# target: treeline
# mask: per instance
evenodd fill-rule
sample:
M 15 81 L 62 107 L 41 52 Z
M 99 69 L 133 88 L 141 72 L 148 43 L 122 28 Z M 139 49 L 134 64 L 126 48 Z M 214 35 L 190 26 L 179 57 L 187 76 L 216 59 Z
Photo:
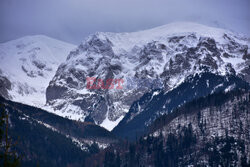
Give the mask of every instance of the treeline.
M 134 143 L 129 143 L 125 141 L 119 145 L 112 146 L 96 155 L 88 159 L 87 163 L 89 166 L 110 167 L 118 167 L 122 166 L 127 167 L 152 166 L 163 167 L 170 166 L 170 167 L 174 166 L 178 166 L 180 163 L 180 158 L 190 153 L 194 150 L 194 146 L 196 143 L 196 137 L 193 133 L 191 124 L 187 127 L 183 127 L 178 135 L 174 134 L 170 134 L 166 140 L 165 140 L 163 136 L 161 135 L 157 137 L 153 137 L 150 135 L 140 139 Z M 187 166 L 188 164 L 182 164 Z
M 217 107 L 224 104 L 226 101 L 231 100 L 233 101 L 234 99 L 235 98 L 243 100 L 242 97 L 243 94 L 248 93 L 247 99 L 243 99 L 246 101 L 244 102 L 249 102 L 250 96 L 250 92 L 245 90 L 237 90 L 230 92 L 226 93 L 224 92 L 220 92 L 206 96 L 192 101 L 183 105 L 183 106 L 176 109 L 170 113 L 164 115 L 156 119 L 149 128 L 149 133 L 152 132 L 153 132 L 165 126 L 169 123 L 174 119 L 181 115 L 185 115 L 195 113 L 199 114 L 199 111 L 205 108 L 210 107 Z
M 70 120 L 64 119 L 36 108 L 21 104 L 8 101 L 4 101 L 1 99 L 0 103 L 1 107 L 0 108 L 0 145 L 1 143 L 0 152 L 0 166 L 7 167 L 17 166 L 32 167 L 37 166 L 41 167 L 54 166 L 80 167 L 84 166 L 86 157 L 99 152 L 99 148 L 96 143 L 95 143 L 90 146 L 86 146 L 86 151 L 82 150 L 71 141 L 73 140 L 64 136 L 66 135 L 61 134 L 50 129 L 34 120 L 42 120 L 48 118 L 47 122 L 48 121 L 54 121 L 55 126 L 63 126 L 63 123 L 65 123 L 64 127 L 72 124 L 77 126 L 77 122 L 70 123 Z M 89 128 L 91 124 L 87 129 L 92 130 Z
M 134 142 L 128 142 L 125 140 L 117 145 L 113 145 L 107 149 L 87 159 L 88 166 L 99 167 L 137 167 L 144 166 L 167 167 L 186 166 L 190 165 L 199 166 L 238 166 L 247 167 L 250 165 L 246 153 L 246 146 L 250 139 L 241 139 L 227 135 L 207 140 L 206 133 L 202 132 L 198 137 L 194 130 L 193 122 L 189 123 L 187 127 L 179 125 L 177 131 L 163 135 L 161 130 L 158 129 L 168 125 L 173 119 L 181 115 L 194 114 L 198 117 L 202 109 L 207 108 L 216 107 L 218 111 L 221 111 L 222 106 L 227 102 L 236 102 L 233 107 L 235 111 L 232 113 L 232 118 L 237 117 L 236 112 L 249 112 L 250 100 L 250 92 L 242 90 L 237 90 L 229 93 L 220 92 L 188 103 L 168 114 L 161 117 L 155 121 L 150 129 L 149 134 L 140 138 Z M 204 124 L 199 124 L 196 128 L 206 130 L 206 129 Z M 157 130 L 159 130 L 159 134 L 155 136 L 151 133 Z M 199 136 L 204 134 L 204 141 L 199 140 L 203 137 Z M 238 128 L 242 128 L 240 124 Z

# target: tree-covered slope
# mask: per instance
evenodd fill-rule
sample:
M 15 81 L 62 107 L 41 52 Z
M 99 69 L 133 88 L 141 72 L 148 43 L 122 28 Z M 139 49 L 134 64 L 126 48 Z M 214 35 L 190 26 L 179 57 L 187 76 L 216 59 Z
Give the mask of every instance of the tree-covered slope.
M 5 109 L 7 111 L 9 118 L 9 127 L 8 134 L 13 143 L 17 142 L 14 148 L 21 158 L 21 166 L 35 166 L 37 165 L 46 167 L 49 166 L 83 166 L 85 163 L 85 158 L 93 153 L 97 152 L 112 143 L 117 142 L 117 139 L 109 132 L 103 128 L 102 128 L 90 123 L 83 123 L 67 119 L 47 112 L 43 110 L 26 105 L 5 100 L 4 98 L 1 98 L 1 102 L 2 107 L 1 110 Z

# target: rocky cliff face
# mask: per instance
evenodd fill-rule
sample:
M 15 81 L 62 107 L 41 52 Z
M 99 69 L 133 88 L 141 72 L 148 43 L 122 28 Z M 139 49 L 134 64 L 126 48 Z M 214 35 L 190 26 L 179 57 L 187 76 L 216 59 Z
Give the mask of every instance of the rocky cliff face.
M 163 88 L 165 92 L 172 90 L 185 80 L 186 77 L 200 72 L 200 67 L 207 66 L 212 73 L 224 76 L 228 74 L 235 75 L 249 81 L 249 67 L 250 63 L 249 56 L 249 40 L 225 30 L 213 28 L 191 23 L 175 23 L 149 30 L 132 33 L 97 33 L 90 36 L 68 55 L 67 60 L 61 64 L 46 90 L 46 100 L 48 105 L 51 106 L 55 113 L 75 119 L 92 121 L 110 130 L 116 126 L 128 111 L 133 102 L 137 100 L 145 93 L 155 88 Z M 123 79 L 123 89 L 87 89 L 87 77 L 94 77 L 100 79 Z

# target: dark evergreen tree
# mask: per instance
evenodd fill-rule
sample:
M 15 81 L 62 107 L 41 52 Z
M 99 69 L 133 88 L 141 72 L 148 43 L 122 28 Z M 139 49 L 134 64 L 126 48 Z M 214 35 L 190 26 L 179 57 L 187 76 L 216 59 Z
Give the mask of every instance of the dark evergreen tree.
M 20 166 L 20 158 L 14 150 L 12 142 L 9 136 L 8 130 L 9 126 L 9 116 L 5 109 L 4 105 L 1 104 L 0 109 L 0 166 L 7 167 L 15 167 Z
M 98 145 L 95 141 L 89 148 L 89 152 L 92 154 L 95 154 L 99 152 L 100 150 Z

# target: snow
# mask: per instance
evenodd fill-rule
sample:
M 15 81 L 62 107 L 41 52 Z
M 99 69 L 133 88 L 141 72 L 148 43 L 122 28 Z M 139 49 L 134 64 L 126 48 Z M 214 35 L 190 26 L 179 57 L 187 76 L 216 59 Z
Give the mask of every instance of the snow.
M 157 91 L 153 92 L 153 93 L 150 100 L 151 101 L 154 97 L 155 96 L 160 95 L 158 94 L 162 91 Z M 139 105 L 139 104 L 138 103 L 138 105 Z M 139 111 L 140 111 L 140 110 L 139 109 Z
M 218 85 L 214 87 L 214 88 L 211 93 L 212 94 L 219 88 L 223 86 L 223 83 L 222 83 Z
M 206 84 L 209 89 L 209 80 L 206 80 Z
M 11 98 L 15 101 L 23 103 L 42 108 L 45 105 L 46 101 L 45 93 L 50 81 L 53 77 L 58 67 L 66 58 L 69 53 L 76 46 L 64 42 L 41 35 L 37 35 L 35 36 L 28 36 L 15 40 L 0 44 L 0 56 L 1 66 L 0 68 L 4 75 L 11 81 L 12 85 L 11 91 L 9 91 Z
M 124 118 L 124 115 L 120 117 L 115 121 L 111 121 L 108 117 L 107 115 L 106 118 L 100 125 L 101 126 L 110 131 L 112 131 L 113 128 L 117 126 L 120 121 Z M 127 110 L 126 113 L 128 112 Z
M 24 37 L 10 42 L 0 44 L 0 61 L 3 62 L 0 68 L 3 73 L 12 83 L 12 88 L 10 94 L 13 100 L 19 102 L 42 108 L 61 116 L 76 120 L 83 120 L 88 115 L 87 110 L 83 111 L 80 107 L 73 104 L 74 100 L 81 100 L 80 98 L 86 96 L 80 96 L 74 99 L 74 95 L 93 95 L 96 93 L 83 88 L 84 83 L 77 78 L 69 76 L 80 85 L 76 88 L 72 88 L 68 86 L 66 81 L 59 76 L 68 74 L 66 70 L 73 69 L 86 72 L 91 69 L 95 69 L 95 73 L 103 77 L 107 62 L 113 65 L 118 65 L 122 67 L 122 72 L 115 75 L 116 78 L 123 78 L 125 82 L 123 85 L 127 84 L 125 79 L 135 75 L 136 70 L 140 68 L 150 70 L 152 66 L 154 70 L 154 75 L 160 76 L 167 66 L 166 63 L 178 53 L 182 54 L 184 52 L 176 50 L 177 44 L 172 44 L 168 42 L 170 37 L 194 34 L 198 39 L 189 38 L 181 40 L 181 44 L 190 47 L 196 46 L 200 37 L 211 37 L 221 45 L 228 42 L 223 37 L 225 33 L 241 44 L 242 40 L 237 39 L 232 32 L 222 29 L 210 27 L 194 23 L 186 22 L 177 22 L 147 30 L 129 33 L 121 33 L 99 32 L 95 34 L 100 40 L 108 40 L 112 42 L 112 49 L 118 58 L 114 57 L 110 58 L 105 57 L 106 62 L 100 60 L 104 55 L 79 49 L 79 53 L 68 56 L 69 52 L 76 46 L 41 35 Z M 112 114 L 119 117 L 116 121 L 112 121 L 108 118 L 110 113 L 107 111 L 106 118 L 100 125 L 111 131 L 123 118 L 124 114 L 128 112 L 130 106 L 121 102 L 122 98 L 133 95 L 133 90 L 127 90 L 119 94 L 119 98 L 116 97 L 117 89 L 109 90 L 110 95 L 119 100 L 111 101 L 114 105 L 116 113 Z M 149 64 L 140 67 L 141 63 L 137 51 L 141 51 L 148 43 L 152 43 L 154 41 L 165 45 L 167 49 L 161 52 L 162 59 L 160 62 L 155 59 L 154 55 L 147 55 L 152 57 Z M 57 99 L 51 103 L 55 106 L 45 106 L 46 100 L 46 89 L 53 78 L 54 85 L 67 87 L 70 92 L 68 97 L 62 97 L 65 99 Z M 238 74 L 244 66 L 243 63 L 245 62 L 240 55 L 227 58 L 223 57 L 220 65 L 218 71 L 225 75 L 225 67 L 226 63 L 231 63 Z M 202 72 L 194 68 L 195 62 L 191 61 L 191 70 L 187 70 L 175 76 L 171 77 L 168 83 L 169 89 L 173 89 L 185 80 L 186 76 L 193 74 Z M 61 109 L 56 111 L 55 107 L 65 103 L 65 106 Z M 85 39 L 84 44 L 93 38 L 93 35 Z M 58 69 L 60 64 L 66 66 L 65 69 Z M 95 61 L 87 61 L 89 57 L 95 59 Z M 152 97 L 158 94 L 155 91 Z M 217 63 L 221 61 L 215 58 Z M 54 77 L 57 71 L 58 76 Z M 101 63 L 98 65 L 99 59 Z M 209 81 L 207 85 L 209 88 Z
M 226 93 L 234 89 L 236 85 L 234 84 L 233 84 L 229 86 L 225 89 L 225 93 Z
M 236 71 L 236 73 L 239 73 L 244 67 L 244 65 L 241 65 L 245 63 L 245 60 L 241 57 L 232 57 L 224 58 L 226 57 L 221 57 L 224 62 L 227 63 L 231 63 L 233 67 Z M 223 71 L 223 69 L 220 69 L 220 71 Z
M 153 71 L 153 75 L 147 75 L 148 79 L 152 79 L 156 76 L 160 77 L 164 70 L 168 67 L 169 58 L 174 59 L 176 54 L 183 54 L 185 50 L 178 50 L 178 44 L 181 44 L 188 47 L 196 47 L 200 38 L 205 38 L 209 37 L 214 39 L 220 48 L 230 42 L 223 37 L 226 34 L 234 39 L 236 35 L 231 32 L 223 29 L 209 27 L 195 23 L 185 22 L 177 22 L 147 30 L 129 33 L 122 33 L 100 32 L 94 34 L 86 38 L 78 48 L 75 53 L 69 56 L 66 62 L 64 62 L 65 68 L 57 74 L 59 76 L 68 75 L 72 77 L 68 71 L 71 69 L 82 72 L 88 76 L 90 71 L 94 69 L 95 77 L 105 77 L 106 68 L 109 68 L 109 64 L 114 65 L 119 65 L 122 70 L 114 75 L 115 78 L 123 78 L 125 82 L 123 85 L 128 85 L 128 78 L 135 76 L 136 72 L 140 73 L 142 70 Z M 72 104 L 77 96 L 77 100 L 79 100 L 83 97 L 97 93 L 91 90 L 91 92 L 83 88 L 75 88 L 71 89 L 64 79 L 54 78 L 53 85 L 63 86 L 70 90 L 67 96 L 60 99 L 56 99 L 56 103 L 51 103 L 55 109 L 58 104 L 65 104 L 62 110 L 55 112 L 61 115 L 76 119 L 81 119 L 89 114 L 88 108 L 84 111 L 80 108 Z M 126 112 L 122 111 L 127 111 L 126 107 L 132 104 L 124 104 L 121 99 L 125 99 L 134 93 L 138 93 L 136 89 L 140 86 L 134 81 L 134 87 L 119 94 L 116 89 L 109 90 L 108 94 L 112 100 L 111 103 L 114 108 L 114 113 L 110 113 L 107 111 L 105 119 L 100 125 L 109 130 L 118 124 Z M 190 70 L 185 70 L 175 75 L 171 76 L 167 83 L 169 91 L 173 89 L 183 82 L 187 76 L 203 72 L 204 71 L 193 67 L 197 65 L 196 59 L 189 62 L 191 65 Z M 216 62 L 221 63 L 218 70 L 223 74 L 225 74 L 226 63 L 232 61 L 233 67 L 239 66 L 243 61 L 239 54 L 238 57 L 235 57 L 236 61 L 232 58 L 226 61 L 220 60 L 216 57 L 214 58 Z M 145 49 L 151 49 L 151 44 L 159 50 L 159 54 L 155 55 L 153 53 L 146 56 L 150 57 L 150 62 L 145 65 L 140 60 L 144 48 Z M 177 44 L 169 42 L 169 38 L 177 36 L 186 36 Z M 111 52 L 113 54 L 107 55 L 92 50 L 98 49 L 99 51 L 100 47 L 103 49 L 107 48 L 107 52 Z M 210 51 L 200 49 L 201 54 L 200 59 L 203 60 Z M 114 121 L 109 119 L 110 115 L 120 117 Z M 166 49 L 158 48 L 157 44 L 161 44 L 165 45 Z M 84 85 L 83 81 L 78 80 L 79 85 Z M 94 100 L 92 104 L 96 104 L 98 102 Z M 83 115 L 76 116 L 77 112 Z M 103 45 L 99 46 L 98 40 Z M 72 79 L 77 82 L 77 77 Z M 89 62 L 88 58 L 94 59 Z M 207 82 L 207 86 L 209 87 L 209 82 Z M 161 58 L 160 61 L 156 58 Z M 144 92 L 139 92 L 143 94 Z
M 109 39 L 114 45 L 113 49 L 116 53 L 124 50 L 129 51 L 136 45 L 141 46 L 149 42 L 150 41 L 158 40 L 162 42 L 166 42 L 166 38 L 176 35 L 180 36 L 181 35 L 187 35 L 193 33 L 204 36 L 213 38 L 217 41 L 224 41 L 223 36 L 226 32 L 228 34 L 232 34 L 231 32 L 226 30 L 212 27 L 205 26 L 200 24 L 189 22 L 175 22 L 169 24 L 158 27 L 152 29 L 141 31 L 129 33 L 106 33 L 100 32 L 96 33 L 100 38 L 105 39 L 105 37 Z

